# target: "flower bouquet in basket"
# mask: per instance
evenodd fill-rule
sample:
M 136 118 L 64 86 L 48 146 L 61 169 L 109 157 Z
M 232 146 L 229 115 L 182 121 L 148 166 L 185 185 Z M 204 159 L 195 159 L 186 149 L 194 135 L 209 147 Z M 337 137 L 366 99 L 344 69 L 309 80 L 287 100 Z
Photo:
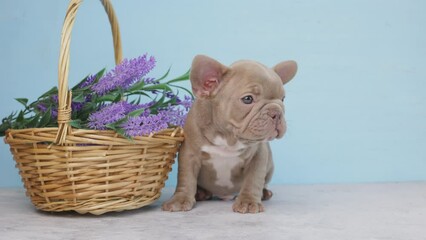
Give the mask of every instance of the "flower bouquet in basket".
M 155 58 L 144 55 L 134 59 L 125 59 L 112 70 L 108 72 L 102 70 L 96 74 L 87 76 L 71 89 L 71 119 L 68 123 L 71 127 L 64 145 L 55 145 L 53 140 L 58 129 L 58 88 L 54 87 L 43 94 L 35 101 L 30 103 L 27 98 L 18 98 L 24 109 L 13 113 L 3 119 L 0 128 L 0 136 L 6 136 L 6 142 L 9 143 L 28 194 L 35 205 L 40 209 L 48 211 L 59 211 L 74 210 L 81 213 L 89 212 L 95 214 L 137 208 L 150 203 L 158 198 L 174 159 L 180 143 L 183 139 L 182 127 L 193 99 L 191 92 L 177 84 L 188 79 L 189 72 L 167 81 L 169 71 L 158 79 L 145 76 L 155 67 Z M 178 93 L 180 89 L 185 94 L 182 98 Z
M 160 78 L 145 77 L 155 66 L 155 57 L 149 57 L 145 55 L 132 59 L 125 59 L 112 70 L 106 73 L 104 69 L 93 75 L 89 75 L 72 88 L 71 117 L 70 125 L 75 128 L 84 129 L 105 130 L 110 129 L 127 138 L 150 135 L 171 127 L 183 127 L 187 112 L 191 106 L 193 97 L 190 91 L 183 87 L 175 84 L 189 79 L 189 71 L 179 77 L 166 81 L 170 70 Z M 0 136 L 4 136 L 7 129 L 16 129 L 57 127 L 58 107 L 58 87 L 53 87 L 42 95 L 35 101 L 31 103 L 25 98 L 15 99 L 25 107 L 22 111 L 15 112 L 4 118 L 0 126 Z M 179 88 L 186 94 L 183 98 L 179 96 Z
M 110 21 L 113 37 L 116 67 L 108 72 L 102 70 L 96 74 L 87 76 L 72 88 L 68 88 L 69 54 L 71 30 L 79 7 L 83 0 L 70 0 L 62 30 L 58 72 L 58 87 L 54 87 L 32 102 L 25 98 L 15 99 L 24 105 L 23 110 L 15 112 L 4 118 L 0 126 L 0 136 L 5 136 L 5 142 L 9 145 L 26 190 L 27 195 L 38 209 L 46 211 L 75 211 L 81 213 L 103 214 L 107 212 L 134 209 L 150 204 L 158 199 L 181 143 L 184 139 L 182 126 L 192 102 L 192 94 L 178 83 L 188 79 L 189 72 L 170 80 L 168 78 L 169 70 L 163 77 L 157 78 L 146 77 L 156 64 L 155 58 L 144 55 L 134 59 L 122 59 L 121 43 L 118 22 L 109 0 L 101 0 Z

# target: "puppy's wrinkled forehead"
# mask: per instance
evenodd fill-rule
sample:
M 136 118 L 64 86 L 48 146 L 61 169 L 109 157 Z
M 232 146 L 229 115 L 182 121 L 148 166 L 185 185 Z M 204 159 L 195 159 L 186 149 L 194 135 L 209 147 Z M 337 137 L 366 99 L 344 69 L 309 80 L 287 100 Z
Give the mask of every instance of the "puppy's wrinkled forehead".
M 230 67 L 232 73 L 231 77 L 233 84 L 236 84 L 242 87 L 248 87 L 254 85 L 259 85 L 262 89 L 271 93 L 274 95 L 282 95 L 284 90 L 283 89 L 282 82 L 279 76 L 270 68 L 260 63 L 254 61 L 246 60 L 243 60 L 233 63 Z

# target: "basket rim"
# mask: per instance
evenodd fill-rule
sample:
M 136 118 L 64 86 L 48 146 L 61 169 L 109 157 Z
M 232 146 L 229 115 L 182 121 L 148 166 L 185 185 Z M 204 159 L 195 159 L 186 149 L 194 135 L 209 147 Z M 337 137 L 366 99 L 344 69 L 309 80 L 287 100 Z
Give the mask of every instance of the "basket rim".
M 59 128 L 57 127 L 45 127 L 43 128 L 31 128 L 15 129 L 11 129 L 11 128 L 6 130 L 5 133 L 15 133 L 31 131 L 51 131 L 56 130 Z M 72 127 L 71 129 L 70 127 L 72 133 L 84 133 L 82 132 L 93 133 L 99 132 L 108 133 L 113 133 L 119 135 L 118 133 L 113 130 L 100 130 L 92 129 L 76 128 Z M 165 128 L 157 132 L 152 133 L 148 135 L 138 136 L 133 137 L 133 138 L 150 136 L 155 135 L 157 135 L 167 131 L 179 129 L 182 133 L 183 132 L 183 128 L 179 126 L 175 126 L 177 127 L 171 127 Z
M 113 130 L 102 130 L 86 129 L 70 128 L 69 136 L 71 137 L 73 136 L 96 135 L 103 136 L 101 135 L 110 136 L 114 136 L 114 138 L 124 139 L 129 142 L 133 142 L 141 140 L 147 140 L 159 138 L 164 137 L 170 138 L 174 138 L 179 141 L 183 141 L 184 137 L 184 129 L 179 126 L 162 129 L 158 132 L 154 132 L 148 135 L 137 136 L 129 138 L 121 135 Z M 58 127 L 47 127 L 45 128 L 36 128 L 14 129 L 10 129 L 6 130 L 5 134 L 4 141 L 9 144 L 15 134 L 24 134 L 31 133 L 32 136 L 36 137 L 35 132 L 54 132 L 58 130 Z M 73 141 L 66 141 L 64 142 L 75 142 Z M 54 145 L 60 145 L 59 143 Z M 51 140 L 54 142 L 54 139 Z

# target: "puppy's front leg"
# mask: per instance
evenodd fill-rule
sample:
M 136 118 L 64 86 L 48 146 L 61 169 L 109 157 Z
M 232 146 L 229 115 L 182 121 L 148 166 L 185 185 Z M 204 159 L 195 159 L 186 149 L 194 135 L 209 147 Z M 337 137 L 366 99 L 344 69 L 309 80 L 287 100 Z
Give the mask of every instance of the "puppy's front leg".
M 162 205 L 162 209 L 165 211 L 187 211 L 191 210 L 194 206 L 196 201 L 195 198 L 197 187 L 197 180 L 200 169 L 201 164 L 199 159 L 191 153 L 183 145 L 180 152 L 178 162 L 178 181 L 176 189 L 173 197 Z
M 270 160 L 267 152 L 264 151 L 264 149 L 260 149 L 259 151 L 249 163 L 246 170 L 244 174 L 244 180 L 240 192 L 233 205 L 233 211 L 241 213 L 255 213 L 262 212 L 265 210 L 261 201 L 263 193 L 263 189 L 265 185 L 265 178 L 267 174 L 267 162 Z

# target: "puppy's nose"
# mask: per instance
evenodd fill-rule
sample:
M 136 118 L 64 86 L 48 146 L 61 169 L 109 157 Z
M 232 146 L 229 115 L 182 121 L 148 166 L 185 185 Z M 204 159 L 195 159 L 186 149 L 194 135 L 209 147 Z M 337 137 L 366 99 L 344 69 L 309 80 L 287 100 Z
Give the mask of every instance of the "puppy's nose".
M 281 116 L 279 112 L 273 111 L 269 112 L 268 111 L 268 115 L 274 120 L 279 120 Z

